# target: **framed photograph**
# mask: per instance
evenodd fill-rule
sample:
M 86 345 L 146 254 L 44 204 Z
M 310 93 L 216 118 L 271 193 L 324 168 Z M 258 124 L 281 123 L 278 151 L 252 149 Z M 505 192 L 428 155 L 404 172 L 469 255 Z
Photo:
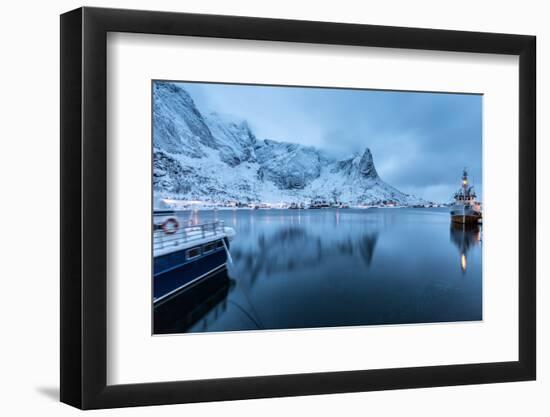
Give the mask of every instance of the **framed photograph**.
M 61 402 L 86 409 L 534 380 L 536 375 L 535 37 L 531 36 L 227 16 L 92 8 L 83 8 L 61 15 Z

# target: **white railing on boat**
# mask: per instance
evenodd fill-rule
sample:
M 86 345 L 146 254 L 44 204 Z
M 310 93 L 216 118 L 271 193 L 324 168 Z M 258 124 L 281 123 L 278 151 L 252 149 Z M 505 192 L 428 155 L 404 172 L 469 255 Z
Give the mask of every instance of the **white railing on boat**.
M 153 241 L 153 247 L 154 251 L 186 245 L 187 246 L 193 242 L 209 238 L 225 236 L 225 229 L 223 221 L 214 221 L 214 222 L 185 226 L 180 225 L 179 228 L 172 233 L 167 233 L 161 228 L 156 228 L 161 225 L 155 225 Z

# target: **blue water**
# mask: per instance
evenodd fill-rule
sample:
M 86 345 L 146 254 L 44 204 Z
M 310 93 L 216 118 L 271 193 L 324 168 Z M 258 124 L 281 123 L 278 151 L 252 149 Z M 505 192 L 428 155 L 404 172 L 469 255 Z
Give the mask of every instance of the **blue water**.
M 216 217 L 235 229 L 236 235 L 230 244 L 233 263 L 228 266 L 228 289 L 192 326 L 178 330 L 190 332 L 304 328 L 482 320 L 482 235 L 480 226 L 468 227 L 452 227 L 447 209 L 387 209 L 268 210 L 200 211 L 200 221 Z

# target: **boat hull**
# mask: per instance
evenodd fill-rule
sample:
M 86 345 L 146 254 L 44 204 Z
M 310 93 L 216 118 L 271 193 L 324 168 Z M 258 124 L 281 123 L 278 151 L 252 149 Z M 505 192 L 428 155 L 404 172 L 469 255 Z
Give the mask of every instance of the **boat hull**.
M 459 205 L 456 205 L 451 208 L 451 221 L 455 223 L 466 224 L 474 224 L 479 222 L 481 218 L 481 213 L 471 207 Z
M 215 273 L 177 292 L 176 296 L 171 296 L 161 302 L 155 304 L 154 309 L 154 334 L 170 334 L 187 332 L 188 329 L 212 310 L 224 302 L 231 287 L 232 283 L 225 270 L 221 270 L 219 273 Z
M 188 248 L 162 255 L 154 258 L 154 273 L 153 294 L 155 306 L 170 297 L 175 295 L 187 287 L 210 276 L 226 269 L 227 261 L 227 253 L 222 245 L 211 252 L 192 259 L 186 259 L 186 255 L 189 250 L 194 248 Z M 226 240 L 226 246 L 230 243 Z
M 479 215 L 452 215 L 450 220 L 454 223 L 463 224 L 476 224 L 480 222 L 481 216 Z

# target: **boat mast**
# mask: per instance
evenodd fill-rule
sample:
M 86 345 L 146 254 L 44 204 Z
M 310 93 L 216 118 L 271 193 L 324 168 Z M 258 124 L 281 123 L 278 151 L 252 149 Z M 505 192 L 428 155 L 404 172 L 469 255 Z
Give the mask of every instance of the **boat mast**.
M 462 182 L 462 192 L 464 197 L 466 197 L 468 195 L 469 191 L 468 178 L 468 174 L 466 169 L 465 167 L 463 171 Z

